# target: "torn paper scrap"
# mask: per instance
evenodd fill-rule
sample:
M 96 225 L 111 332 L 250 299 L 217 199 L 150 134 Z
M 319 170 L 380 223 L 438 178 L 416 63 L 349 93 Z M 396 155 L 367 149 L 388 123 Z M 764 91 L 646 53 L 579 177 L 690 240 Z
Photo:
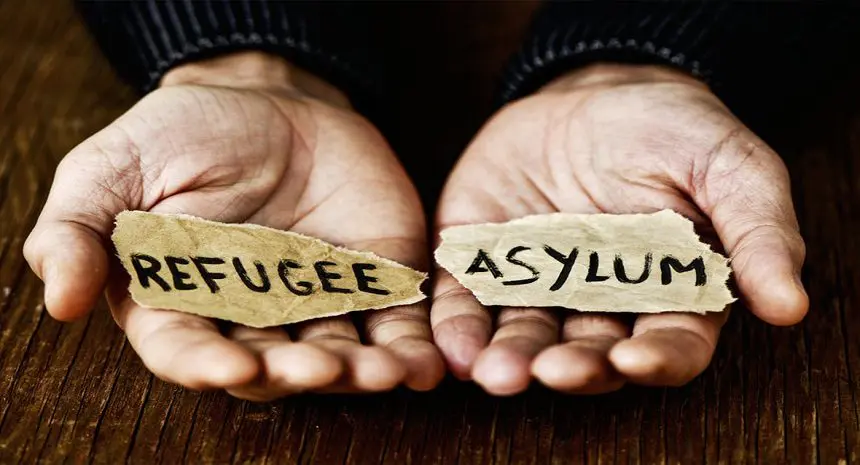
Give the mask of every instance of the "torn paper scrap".
M 719 311 L 735 300 L 727 286 L 730 270 L 727 259 L 699 240 L 691 221 L 669 209 L 651 214 L 569 214 L 561 213 L 530 216 L 504 223 L 466 225 L 447 228 L 441 232 L 442 243 L 435 252 L 436 261 L 447 270 L 485 305 L 516 306 L 557 306 L 586 311 L 651 313 L 672 311 L 701 313 Z
M 251 224 L 224 224 L 184 215 L 171 215 L 127 211 L 118 215 L 112 238 L 121 261 L 131 278 L 129 289 L 134 302 L 147 307 L 170 309 L 231 321 L 254 327 L 274 326 L 361 310 L 378 309 L 417 302 L 425 298 L 419 287 L 427 275 L 371 253 L 344 249 L 315 238 Z

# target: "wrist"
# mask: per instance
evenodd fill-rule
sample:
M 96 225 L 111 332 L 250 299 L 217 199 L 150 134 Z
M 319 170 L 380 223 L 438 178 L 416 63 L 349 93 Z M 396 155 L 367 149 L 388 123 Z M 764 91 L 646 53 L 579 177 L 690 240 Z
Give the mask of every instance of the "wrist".
M 649 83 L 669 83 L 686 84 L 708 89 L 705 83 L 686 73 L 666 66 L 652 65 L 633 65 L 601 63 L 587 66 L 562 75 L 551 81 L 538 90 L 538 93 L 551 92 L 565 92 L 584 88 L 611 87 L 619 85 Z
M 243 51 L 217 57 L 183 64 L 168 71 L 161 79 L 159 87 L 182 85 L 204 85 L 236 88 L 298 92 L 327 102 L 336 106 L 351 107 L 348 98 L 342 91 L 326 81 L 296 66 L 279 56 L 257 51 Z

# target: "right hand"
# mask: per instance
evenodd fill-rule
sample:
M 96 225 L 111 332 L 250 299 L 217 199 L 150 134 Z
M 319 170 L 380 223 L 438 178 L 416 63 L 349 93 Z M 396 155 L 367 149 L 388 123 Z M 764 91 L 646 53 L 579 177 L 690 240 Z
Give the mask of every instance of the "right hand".
M 732 259 L 731 265 L 740 293 L 753 313 L 766 322 L 783 326 L 799 322 L 807 312 L 809 301 L 799 277 L 805 254 L 792 202 L 788 171 L 777 154 L 740 122 L 705 84 L 677 70 L 655 66 L 595 64 L 560 76 L 534 94 L 506 106 L 491 119 L 470 144 L 447 181 L 437 212 L 438 230 L 457 225 L 507 221 L 530 215 L 556 212 L 629 214 L 671 209 L 693 220 L 707 239 L 716 239 Z M 486 308 L 447 272 L 442 271 L 436 276 L 432 317 L 436 341 L 456 377 L 471 378 L 495 395 L 511 395 L 525 390 L 533 377 L 553 389 L 571 393 L 604 393 L 629 383 L 658 386 L 686 384 L 708 367 L 728 312 L 638 314 L 634 322 L 617 314 L 528 307 Z
M 428 264 L 424 215 L 414 187 L 382 137 L 371 124 L 352 111 L 345 96 L 329 84 L 295 68 L 279 58 L 256 52 L 246 52 L 175 68 L 164 77 L 160 86 L 118 119 L 74 149 L 60 162 L 48 200 L 25 246 L 25 255 L 34 272 L 45 282 L 45 304 L 52 317 L 69 321 L 87 315 L 106 286 L 111 312 L 148 368 L 160 378 L 196 389 L 224 388 L 239 398 L 267 400 L 302 391 L 381 391 L 402 383 L 416 390 L 432 389 L 444 375 L 444 363 L 432 342 L 427 302 L 360 314 L 356 325 L 347 317 L 328 318 L 282 328 L 256 329 L 234 325 L 224 336 L 213 321 L 194 315 L 139 306 L 127 295 L 124 272 L 110 256 L 109 243 L 115 215 L 126 209 L 188 214 L 224 222 L 248 222 L 301 233 L 354 249 L 368 250 L 415 268 L 426 269 Z

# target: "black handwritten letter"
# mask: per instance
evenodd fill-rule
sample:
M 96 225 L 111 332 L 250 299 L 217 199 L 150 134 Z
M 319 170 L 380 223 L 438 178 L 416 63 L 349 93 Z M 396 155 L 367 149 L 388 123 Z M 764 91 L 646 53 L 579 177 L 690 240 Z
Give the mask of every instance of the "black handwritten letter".
M 499 278 L 503 276 L 494 262 L 483 249 L 479 249 L 475 258 L 467 270 L 466 269 L 466 274 L 474 274 L 480 272 L 490 272 L 494 278 Z M 486 266 L 482 266 L 483 262 Z
M 509 251 L 506 258 L 509 263 L 523 267 L 530 271 L 532 275 L 531 277 L 517 280 L 510 280 L 501 282 L 504 285 L 519 285 L 528 284 L 537 281 L 539 277 L 539 272 L 532 266 L 520 260 L 515 258 L 515 255 L 521 251 L 530 250 L 530 247 L 520 246 L 516 246 Z
M 176 290 L 192 290 L 197 288 L 197 285 L 187 280 L 191 277 L 189 274 L 179 269 L 179 265 L 188 265 L 189 261 L 183 258 L 171 256 L 165 256 L 164 259 L 167 266 L 172 276 L 173 281 L 173 285 Z
M 336 266 L 336 263 L 328 261 L 319 261 L 314 263 L 314 267 L 321 282 L 322 288 L 324 291 L 332 293 L 353 293 L 354 291 L 350 289 L 340 288 L 333 286 L 330 281 L 343 278 L 340 274 L 326 271 L 325 266 Z
M 373 270 L 377 268 L 375 265 L 366 263 L 354 263 L 352 266 L 353 271 L 357 281 L 357 286 L 358 290 L 363 292 L 380 295 L 389 295 L 390 291 L 386 289 L 370 287 L 369 283 L 379 282 L 376 277 L 366 275 L 365 270 Z
M 278 263 L 278 273 L 280 278 L 287 289 L 294 294 L 300 296 L 305 296 L 310 295 L 313 291 L 313 287 L 312 283 L 305 281 L 300 281 L 295 284 L 295 286 L 288 280 L 288 271 L 290 268 L 295 269 L 303 268 L 298 263 L 291 260 L 283 259 Z
M 599 261 L 599 257 L 598 252 L 594 251 L 589 254 L 589 265 L 587 275 L 585 279 L 586 282 L 599 282 L 604 281 L 609 279 L 609 276 L 604 276 L 598 275 Z
M 672 256 L 666 256 L 660 261 L 661 275 L 661 281 L 662 285 L 669 285 L 672 281 L 672 270 L 679 273 L 695 270 L 696 275 L 695 286 L 705 286 L 707 277 L 706 277 L 704 260 L 701 256 L 694 259 L 687 265 L 683 265 L 679 260 Z
M 213 272 L 207 269 L 205 265 L 221 265 L 225 263 L 224 259 L 209 257 L 191 257 L 192 262 L 193 262 L 202 278 L 207 285 L 211 293 L 217 293 L 220 289 L 216 281 L 218 279 L 226 279 L 226 274 L 219 272 Z
M 649 276 L 653 258 L 651 253 L 647 253 L 645 256 L 645 261 L 643 270 L 639 278 L 631 280 L 627 276 L 621 255 L 616 255 L 614 261 L 614 270 L 617 280 L 622 283 L 637 284 L 644 282 Z
M 141 286 L 147 290 L 150 286 L 150 279 L 161 287 L 163 291 L 170 291 L 171 289 L 167 282 L 157 274 L 161 267 L 160 262 L 155 258 L 151 256 L 143 254 L 132 254 L 131 257 L 133 267 L 136 273 Z M 147 262 L 150 265 L 146 268 L 141 261 Z
M 260 285 L 255 284 L 248 275 L 246 270 L 238 257 L 234 257 L 232 261 L 234 267 L 241 280 L 249 290 L 260 293 L 268 292 L 271 288 L 271 284 L 266 272 L 264 265 L 259 261 L 254 261 L 255 268 L 260 277 L 261 281 Z
M 549 290 L 552 291 L 557 291 L 564 285 L 571 272 L 578 255 L 578 248 L 573 248 L 569 255 L 565 256 L 560 252 L 545 244 L 544 251 L 554 259 L 563 264 L 562 268 L 556 280 Z

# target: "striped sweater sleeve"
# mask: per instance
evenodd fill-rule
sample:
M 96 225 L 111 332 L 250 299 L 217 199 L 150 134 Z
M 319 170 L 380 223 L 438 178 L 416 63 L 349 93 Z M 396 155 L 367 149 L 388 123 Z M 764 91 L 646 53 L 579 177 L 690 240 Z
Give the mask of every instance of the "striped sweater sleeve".
M 76 5 L 100 47 L 119 74 L 142 92 L 154 89 L 166 71 L 182 63 L 241 50 L 254 49 L 277 54 L 331 82 L 349 94 L 353 101 L 369 100 L 376 93 L 379 80 L 378 70 L 367 39 L 371 13 L 365 4 L 346 2 L 321 2 L 228 0 L 79 0 Z
M 561 74 L 593 63 L 604 62 L 663 65 L 684 71 L 706 82 L 721 96 L 731 101 L 760 100 L 767 95 L 798 94 L 827 83 L 839 66 L 846 63 L 846 50 L 856 54 L 860 26 L 857 2 L 806 2 L 682 1 L 581 0 L 564 2 L 548 2 L 539 10 L 519 52 L 514 56 L 505 72 L 499 97 L 499 104 L 527 95 Z

